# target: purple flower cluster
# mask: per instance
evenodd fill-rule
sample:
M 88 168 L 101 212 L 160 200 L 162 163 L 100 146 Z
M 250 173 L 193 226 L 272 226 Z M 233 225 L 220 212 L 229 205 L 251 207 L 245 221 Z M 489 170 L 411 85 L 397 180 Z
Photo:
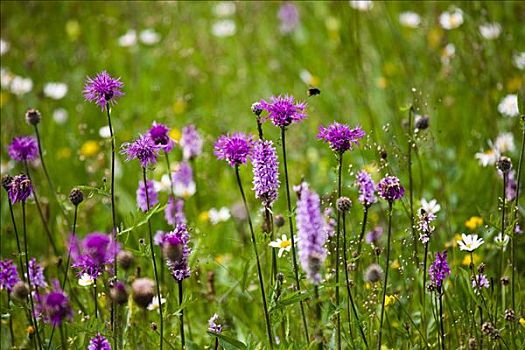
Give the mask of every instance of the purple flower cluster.
M 115 79 L 110 76 L 106 71 L 103 71 L 94 78 L 87 77 L 86 83 L 83 92 L 84 97 L 87 101 L 96 103 L 103 111 L 108 104 L 115 103 L 117 99 L 123 95 L 122 89 L 123 85 L 119 78 Z
M 392 201 L 401 199 L 404 195 L 405 191 L 398 178 L 394 176 L 387 176 L 380 180 L 377 186 L 377 189 L 380 197 L 388 201 L 392 202 Z
M 375 185 L 369 173 L 363 170 L 357 174 L 356 178 L 359 189 L 359 194 L 358 201 L 367 208 L 377 201 L 375 194 Z
M 319 196 L 314 192 L 310 190 L 307 184 L 303 183 L 300 187 L 299 199 L 297 203 L 296 217 L 298 237 L 298 246 L 300 259 L 303 270 L 307 273 L 307 277 L 316 285 L 320 283 L 321 279 L 320 271 L 326 257 L 326 252 L 324 246 L 327 236 L 325 230 L 323 230 L 324 222 L 321 212 Z
M 127 156 L 127 162 L 133 159 L 137 159 L 140 161 L 142 168 L 147 168 L 148 166 L 156 164 L 158 154 L 160 147 L 155 143 L 148 133 L 147 135 L 140 135 L 137 139 L 130 143 L 123 144 L 123 148 L 122 153 Z
M 120 246 L 117 242 L 113 241 L 112 237 L 106 234 L 97 232 L 89 233 L 80 243 L 75 235 L 70 237 L 70 249 L 73 262 L 72 267 L 79 269 L 79 276 L 85 273 L 94 279 L 100 276 L 104 271 L 106 266 L 110 266 L 113 264 L 115 255 L 120 251 Z
M 68 296 L 56 285 L 56 289 L 42 296 L 37 295 L 37 302 L 35 313 L 42 318 L 44 322 L 55 326 L 60 326 L 65 319 L 72 319 L 73 313 Z
M 166 125 L 154 122 L 153 122 L 152 126 L 149 130 L 148 134 L 155 144 L 165 152 L 168 153 L 172 150 L 176 143 L 170 138 L 169 133 L 169 129 Z
M 21 162 L 31 161 L 35 160 L 38 156 L 38 145 L 37 141 L 34 137 L 30 136 L 21 136 L 13 138 L 11 143 L 8 147 L 8 153 L 11 158 L 16 161 Z
M 417 226 L 420 233 L 420 241 L 425 244 L 429 242 L 430 237 L 433 232 L 435 228 L 432 223 L 436 218 L 435 214 L 431 212 L 427 212 L 421 209 L 418 215 L 418 221 Z
M 11 292 L 15 284 L 19 281 L 19 277 L 16 266 L 12 260 L 7 259 L 3 260 L 0 260 L 0 290 L 4 289 Z
M 180 198 L 175 198 L 170 195 L 168 201 L 165 211 L 165 218 L 168 223 L 174 227 L 181 224 L 186 224 L 187 221 L 184 212 L 184 200 Z
M 279 186 L 280 185 L 277 155 L 275 147 L 273 145 L 272 141 L 259 140 L 255 144 L 251 158 L 251 161 L 253 165 L 253 188 L 256 198 L 261 199 L 265 207 L 270 207 L 275 200 L 277 199 Z
M 365 239 L 368 244 L 372 244 L 376 245 L 379 240 L 379 239 L 383 234 L 383 228 L 380 226 L 376 226 L 375 228 L 367 233 Z
M 298 9 L 296 5 L 292 3 L 287 2 L 280 6 L 278 13 L 278 17 L 280 21 L 280 25 L 279 28 L 281 33 L 286 34 L 293 32 L 298 26 L 300 22 L 300 18 Z
M 307 117 L 304 111 L 306 108 L 306 103 L 301 102 L 296 104 L 294 97 L 286 95 L 285 96 L 279 95 L 270 97 L 270 102 L 263 100 L 260 101 L 260 107 L 268 112 L 268 117 L 276 127 L 285 127 L 293 123 L 299 122 Z
M 180 142 L 179 142 L 183 152 L 183 159 L 186 160 L 192 159 L 198 156 L 202 153 L 203 142 L 202 138 L 194 125 L 191 124 L 183 127 Z
M 181 197 L 186 197 L 190 196 L 194 194 L 196 190 L 196 186 L 193 180 L 193 171 L 190 165 L 187 161 L 180 162 L 177 170 L 172 174 L 173 186 L 174 186 L 173 190 L 175 195 Z
M 173 276 L 177 281 L 181 281 L 190 276 L 190 269 L 188 263 L 189 255 L 191 251 L 189 247 L 189 234 L 185 223 L 177 226 L 174 230 L 165 234 L 161 238 L 161 244 L 167 260 L 167 265 Z M 166 252 L 175 252 L 175 254 L 166 254 Z
M 148 203 L 147 199 L 149 199 L 149 208 L 151 208 L 157 204 L 158 204 L 158 195 L 155 190 L 153 181 L 149 180 L 146 181 L 147 186 L 144 186 L 144 181 L 140 180 L 138 186 L 138 188 L 136 192 L 136 196 L 137 204 L 143 212 L 148 212 Z M 147 194 L 148 197 L 146 197 L 146 190 Z
M 48 285 L 45 279 L 44 274 L 44 270 L 40 264 L 38 264 L 35 258 L 31 258 L 29 261 L 29 270 L 28 268 L 29 275 L 29 279 L 33 287 L 38 288 L 46 288 Z
M 222 326 L 219 322 L 220 320 L 219 315 L 215 313 L 208 321 L 208 331 L 212 333 L 219 334 L 223 333 L 222 332 Z
M 238 166 L 246 163 L 249 157 L 251 156 L 254 144 L 251 135 L 247 135 L 239 132 L 234 134 L 220 136 L 216 142 L 214 148 L 214 153 L 218 159 L 226 160 L 232 167 Z
M 502 176 L 506 176 L 506 200 L 510 202 L 511 201 L 515 199 L 517 192 L 518 185 L 515 179 L 515 170 L 512 169 Z
M 109 341 L 103 336 L 99 333 L 97 333 L 97 335 L 90 339 L 89 345 L 88 346 L 88 350 L 111 350 L 111 347 Z
M 451 272 L 449 266 L 447 262 L 447 253 L 445 250 L 443 253 L 437 252 L 435 260 L 429 268 L 429 276 L 432 283 L 436 288 L 440 289 L 443 283 L 444 279 L 448 276 L 450 276 Z
M 481 273 L 473 277 L 472 282 L 472 286 L 478 294 L 480 292 L 482 288 L 488 288 L 490 287 L 490 283 L 486 276 L 483 274 Z
M 340 154 L 352 149 L 354 146 L 359 145 L 359 140 L 365 136 L 365 132 L 359 127 L 352 129 L 347 125 L 335 122 L 326 127 L 321 125 L 317 137 L 319 139 L 329 143 L 331 149 L 336 152 Z
M 337 223 L 335 218 L 333 217 L 333 213 L 334 211 L 332 207 L 326 207 L 323 213 L 324 221 L 324 230 L 327 236 L 329 237 L 333 237 L 335 233 Z
M 19 202 L 23 202 L 27 200 L 33 191 L 31 180 L 25 175 L 21 174 L 13 177 L 7 188 L 8 196 L 12 204 Z

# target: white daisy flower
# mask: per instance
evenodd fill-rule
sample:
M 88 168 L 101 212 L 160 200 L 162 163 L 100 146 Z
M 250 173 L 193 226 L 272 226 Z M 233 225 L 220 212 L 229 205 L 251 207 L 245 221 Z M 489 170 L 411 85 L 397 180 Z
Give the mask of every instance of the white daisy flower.
M 212 28 L 212 34 L 217 37 L 226 37 L 233 36 L 236 32 L 236 25 L 234 21 L 229 19 L 224 19 L 226 20 L 219 20 L 214 22 Z
M 194 181 L 191 181 L 188 185 L 182 184 L 184 183 L 176 182 L 174 185 L 174 193 L 176 196 L 186 198 L 192 196 L 196 191 L 196 185 Z
M 85 273 L 79 278 L 78 283 L 79 285 L 84 287 L 93 285 L 94 284 L 94 280 L 89 274 Z
M 31 79 L 18 76 L 14 76 L 9 85 L 10 85 L 10 89 L 12 93 L 18 96 L 24 95 L 25 94 L 31 91 L 33 87 L 33 83 Z
M 231 216 L 229 209 L 225 207 L 223 207 L 218 210 L 214 208 L 211 208 L 208 212 L 208 216 L 209 220 L 213 225 L 229 220 Z
M 515 149 L 514 137 L 512 133 L 508 132 L 507 133 L 503 133 L 499 134 L 494 143 L 494 147 L 501 153 L 509 152 L 513 152 Z
M 153 45 L 159 42 L 160 40 L 160 34 L 159 34 L 152 29 L 146 29 L 140 32 L 140 40 L 143 44 L 148 45 Z
M 67 121 L 68 117 L 68 111 L 63 108 L 58 108 L 53 111 L 53 115 L 52 116 L 54 121 L 58 124 L 63 124 Z
M 49 82 L 44 85 L 44 89 L 43 91 L 45 96 L 46 96 L 53 99 L 58 100 L 62 99 L 67 93 L 68 92 L 68 88 L 67 84 L 60 82 Z
M 372 9 L 374 5 L 373 2 L 374 1 L 366 0 L 352 0 L 354 1 L 349 1 L 350 6 L 354 9 L 356 10 L 363 11 L 368 11 Z
M 137 41 L 137 35 L 135 30 L 131 29 L 130 29 L 123 35 L 118 39 L 118 45 L 122 47 L 131 47 L 136 45 Z
M 291 239 L 288 239 L 286 235 L 284 234 L 280 237 L 282 238 L 277 238 L 276 240 L 269 243 L 269 246 L 273 248 L 279 248 L 278 255 L 278 257 L 282 257 L 283 253 L 286 252 L 290 252 L 292 245 Z
M 423 197 L 420 201 L 421 207 L 426 213 L 431 213 L 435 215 L 436 213 L 440 211 L 441 207 L 437 202 L 435 199 L 430 199 L 432 200 L 428 201 L 424 198 Z
M 171 183 L 168 174 L 165 174 L 162 176 L 160 181 L 154 181 L 154 188 L 156 192 L 161 192 L 170 193 L 171 191 Z
M 484 242 L 483 238 L 479 238 L 477 234 L 470 234 L 468 235 L 462 234 L 462 240 L 458 240 L 457 242 L 459 246 L 461 251 L 467 251 L 471 252 L 475 250 L 481 246 Z
M 236 6 L 234 2 L 221 1 L 214 6 L 213 10 L 214 14 L 218 17 L 226 17 L 234 15 L 236 11 Z
M 454 44 L 450 43 L 449 43 L 442 49 L 441 56 L 441 60 L 444 65 L 449 64 L 451 59 L 455 56 L 456 49 Z
M 491 148 L 483 152 L 479 152 L 475 154 L 475 158 L 479 160 L 481 166 L 486 167 L 490 165 L 491 166 L 495 165 L 500 156 L 500 155 L 499 151 L 493 148 Z
M 99 136 L 102 138 L 110 138 L 111 136 L 111 134 L 110 129 L 108 125 L 104 126 L 99 129 Z
M 462 25 L 464 20 L 463 17 L 463 13 L 461 9 L 457 8 L 455 10 L 443 12 L 440 16 L 439 19 L 440 24 L 444 29 L 449 30 L 457 28 Z
M 505 250 L 510 240 L 510 236 L 505 234 L 504 236 L 501 232 L 494 238 L 494 243 L 499 247 Z
M 9 70 L 2 68 L 0 70 L 0 85 L 2 89 L 9 89 L 9 88 L 14 76 L 13 75 Z
M 10 47 L 10 43 L 2 39 L 0 39 L 0 56 L 2 56 L 9 51 Z
M 414 12 L 410 11 L 405 11 L 407 12 L 402 12 L 399 16 L 399 21 L 401 25 L 410 28 L 418 28 L 421 22 L 421 18 L 420 15 Z
M 498 111 L 503 115 L 509 117 L 515 117 L 519 115 L 518 102 L 518 98 L 517 94 L 510 94 L 506 96 L 500 101 L 500 102 L 498 106 Z
M 479 26 L 479 31 L 482 37 L 488 40 L 492 40 L 498 38 L 500 35 L 502 31 L 501 25 L 496 22 L 492 22 L 494 23 L 489 23 L 483 24 Z
M 159 299 L 157 295 L 155 295 L 152 300 L 151 302 L 147 307 L 148 310 L 151 311 L 159 309 Z M 165 305 L 166 299 L 162 297 L 162 294 L 160 297 L 161 302 L 162 306 L 164 303 Z
M 520 52 L 513 55 L 513 62 L 516 68 L 520 69 L 521 70 L 525 69 L 525 52 Z

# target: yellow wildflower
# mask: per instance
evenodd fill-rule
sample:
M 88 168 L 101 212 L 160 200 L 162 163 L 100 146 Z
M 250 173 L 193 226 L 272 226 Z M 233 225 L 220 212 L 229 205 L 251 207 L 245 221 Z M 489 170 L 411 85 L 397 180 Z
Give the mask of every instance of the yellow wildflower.
M 176 128 L 172 128 L 169 133 L 169 136 L 174 140 L 178 142 L 180 140 L 181 136 L 181 132 L 180 130 Z
M 468 255 L 465 255 L 462 261 L 462 265 L 469 266 L 471 262 L 471 258 L 470 254 L 466 254 Z M 475 265 L 479 263 L 481 260 L 480 256 L 474 253 L 473 256 L 473 261 Z
M 387 306 L 391 305 L 395 303 L 396 299 L 393 295 L 386 295 L 385 298 L 385 306 Z
M 205 222 L 208 221 L 208 217 L 209 217 L 208 211 L 204 211 L 199 214 L 199 221 Z
M 465 222 L 465 226 L 470 230 L 473 231 L 479 227 L 483 224 L 483 220 L 481 217 L 477 216 L 472 216 Z
M 91 157 L 95 155 L 99 152 L 100 147 L 97 141 L 93 140 L 88 140 L 81 146 L 80 150 L 80 154 L 85 157 Z
M 525 318 L 521 317 L 519 320 L 519 322 L 524 328 L 525 326 Z
M 400 264 L 398 260 L 397 259 L 395 260 L 391 263 L 391 268 L 395 269 L 399 269 L 400 268 Z

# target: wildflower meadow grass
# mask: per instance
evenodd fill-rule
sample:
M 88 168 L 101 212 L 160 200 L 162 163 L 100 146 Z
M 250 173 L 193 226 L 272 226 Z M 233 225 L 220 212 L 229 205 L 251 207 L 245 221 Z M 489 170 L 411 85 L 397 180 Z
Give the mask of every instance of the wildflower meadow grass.
M 254 2 L 76 2 L 1 2 L 1 110 L 0 349 L 381 349 L 525 349 L 524 159 L 525 133 L 525 2 L 296 1 Z

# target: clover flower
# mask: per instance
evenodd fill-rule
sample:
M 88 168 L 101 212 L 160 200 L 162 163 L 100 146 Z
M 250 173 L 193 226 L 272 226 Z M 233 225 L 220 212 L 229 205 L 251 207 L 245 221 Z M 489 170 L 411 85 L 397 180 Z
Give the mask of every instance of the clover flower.
M 279 178 L 278 163 L 276 150 L 271 141 L 258 140 L 255 144 L 251 158 L 251 161 L 253 165 L 253 188 L 256 198 L 261 199 L 265 207 L 270 207 L 277 198 L 280 183 Z

